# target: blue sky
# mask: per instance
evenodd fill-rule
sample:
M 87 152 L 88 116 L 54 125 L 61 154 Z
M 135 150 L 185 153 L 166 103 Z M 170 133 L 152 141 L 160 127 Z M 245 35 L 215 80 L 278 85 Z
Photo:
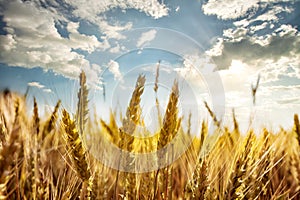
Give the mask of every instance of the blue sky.
M 159 98 L 164 109 L 174 78 L 180 79 L 181 114 L 193 113 L 195 124 L 207 116 L 202 101 L 207 100 L 225 124 L 231 124 L 231 110 L 235 107 L 236 114 L 245 131 L 248 127 L 250 116 L 254 116 L 254 124 L 258 127 L 265 126 L 276 129 L 280 126 L 291 127 L 294 113 L 300 113 L 300 2 L 285 0 L 208 0 L 204 1 L 194 0 L 151 1 L 127 0 L 90 0 L 86 1 L 76 0 L 34 0 L 30 1 L 10 0 L 0 0 L 0 89 L 8 88 L 24 93 L 28 85 L 30 98 L 36 96 L 42 109 L 51 109 L 57 100 L 61 99 L 64 107 L 74 112 L 78 85 L 77 78 L 81 70 L 85 71 L 89 80 L 91 109 L 96 108 L 99 115 L 105 118 L 110 107 L 117 107 L 124 113 L 138 74 L 145 74 L 147 79 L 146 91 L 142 102 L 145 119 L 149 121 L 155 115 L 153 110 L 154 100 L 153 84 L 157 63 L 161 60 Z M 251 84 L 255 83 L 259 73 L 261 77 L 256 106 L 252 106 Z M 105 87 L 105 99 L 103 93 Z

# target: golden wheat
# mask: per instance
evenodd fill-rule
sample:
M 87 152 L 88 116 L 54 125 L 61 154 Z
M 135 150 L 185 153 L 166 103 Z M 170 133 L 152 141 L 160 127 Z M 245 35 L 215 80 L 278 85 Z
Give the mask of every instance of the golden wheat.
M 25 96 L 4 90 L 0 97 L 0 199 L 175 199 L 285 199 L 300 199 L 300 132 L 298 115 L 294 114 L 294 127 L 286 130 L 282 129 L 276 133 L 265 128 L 256 134 L 251 130 L 244 136 L 239 129 L 239 124 L 233 110 L 233 130 L 223 127 L 205 101 L 204 103 L 217 128 L 213 133 L 209 133 L 207 121 L 203 119 L 201 130 L 197 130 L 198 135 L 192 131 L 191 115 L 187 116 L 187 131 L 181 128 L 182 116 L 178 116 L 179 89 L 176 80 L 173 86 L 162 122 L 158 128 L 159 132 L 149 138 L 138 138 L 134 135 L 150 136 L 150 132 L 142 122 L 141 100 L 146 80 L 144 76 L 139 76 L 125 115 L 122 119 L 122 126 L 118 127 L 116 120 L 116 113 L 110 112 L 110 119 L 108 123 L 95 116 L 96 123 L 91 123 L 88 111 L 88 91 L 84 71 L 80 76 L 80 90 L 78 94 L 79 102 L 74 120 L 66 110 L 59 112 L 60 102 L 58 102 L 52 113 L 43 120 L 39 113 L 37 101 L 33 98 L 33 115 L 29 116 L 26 110 Z M 127 172 L 120 172 L 102 164 L 88 151 L 85 136 L 96 138 L 94 142 L 100 143 L 105 139 L 128 153 L 129 157 L 123 157 L 120 163 Z M 162 159 L 172 159 L 173 154 L 183 149 L 189 139 L 194 139 L 190 145 L 178 159 L 172 161 L 170 165 L 150 172 L 135 174 L 134 170 L 139 170 L 142 163 L 135 163 L 135 154 L 162 150 L 169 145 L 171 150 L 162 154 L 157 153 L 156 157 Z M 173 139 L 179 134 L 184 136 L 179 146 L 174 146 Z M 253 93 L 255 97 L 259 83 L 258 80 Z M 156 85 L 155 93 L 158 88 L 158 71 Z M 44 134 L 43 138 L 38 136 Z

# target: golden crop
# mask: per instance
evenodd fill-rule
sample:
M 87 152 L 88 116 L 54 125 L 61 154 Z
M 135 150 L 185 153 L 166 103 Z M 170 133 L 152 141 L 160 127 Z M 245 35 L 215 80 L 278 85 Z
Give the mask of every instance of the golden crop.
M 144 126 L 141 117 L 140 103 L 146 81 L 144 76 L 139 76 L 125 115 L 120 128 L 116 123 L 115 114 L 111 113 L 109 123 L 97 117 L 95 121 L 89 120 L 86 80 L 83 72 L 80 77 L 80 87 L 77 113 L 73 116 L 65 110 L 60 108 L 60 101 L 46 121 L 40 118 L 36 101 L 34 99 L 33 116 L 28 116 L 26 108 L 25 97 L 8 91 L 1 93 L 0 106 L 0 199 L 172 199 L 300 199 L 300 126 L 297 113 L 294 118 L 294 128 L 290 130 L 284 130 L 274 133 L 264 129 L 259 133 L 254 133 L 251 129 L 246 135 L 242 135 L 239 130 L 238 123 L 234 116 L 234 129 L 230 131 L 227 127 L 222 127 L 209 107 L 205 104 L 215 123 L 216 129 L 215 134 L 208 134 L 207 124 L 204 120 L 197 136 L 193 136 L 190 132 L 190 128 L 185 132 L 181 127 L 181 119 L 178 115 L 178 82 L 174 82 L 165 113 L 160 116 L 161 126 L 154 136 L 143 138 L 134 137 L 133 133 L 137 131 L 136 126 Z M 185 139 L 193 139 L 192 143 L 180 157 L 169 165 L 158 170 L 142 173 L 131 173 L 139 167 L 133 157 L 126 158 L 125 172 L 110 168 L 104 165 L 91 154 L 88 149 L 90 144 L 83 141 L 86 135 L 97 138 L 92 142 L 100 142 L 106 139 L 121 149 L 134 153 L 155 152 L 171 142 L 177 134 L 183 135 L 182 146 L 186 145 Z M 182 147 L 174 147 L 174 152 L 163 155 L 163 159 L 168 159 Z M 125 164 L 120 160 L 120 165 Z

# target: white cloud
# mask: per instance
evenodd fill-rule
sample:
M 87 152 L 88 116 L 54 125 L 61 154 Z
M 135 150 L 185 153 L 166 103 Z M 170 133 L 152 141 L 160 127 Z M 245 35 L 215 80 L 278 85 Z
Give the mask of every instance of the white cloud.
M 300 34 L 294 28 L 289 25 L 283 25 L 271 34 L 263 36 L 265 37 L 255 36 L 249 36 L 247 35 L 237 40 L 234 38 L 220 38 L 218 43 L 205 53 L 211 56 L 213 60 L 219 69 L 227 69 L 230 67 L 232 60 L 239 60 L 254 67 L 263 66 L 266 60 L 277 62 L 280 58 L 287 57 L 291 59 L 296 56 L 300 56 Z
M 292 25 L 286 24 L 282 24 L 279 28 L 275 30 L 275 33 L 278 33 L 280 37 L 283 37 L 287 35 L 290 36 L 299 36 L 298 31 L 296 28 L 291 26 Z
M 66 2 L 75 7 L 74 14 L 80 17 L 87 19 L 91 19 L 96 18 L 96 16 L 109 10 L 115 8 L 120 8 L 125 10 L 128 9 L 135 9 L 145 13 L 146 14 L 156 19 L 163 17 L 168 15 L 168 11 L 169 9 L 163 4 L 156 0 L 148 1 L 146 2 L 138 0 L 100 0 L 102 1 L 94 0 L 89 0 L 88 2 L 79 0 L 66 0 Z
M 102 69 L 99 65 L 95 64 L 93 64 L 91 65 L 92 71 L 96 71 L 98 74 L 102 73 Z
M 248 29 L 242 27 L 240 28 L 232 29 L 232 28 L 224 30 L 223 32 L 223 36 L 227 38 L 231 39 L 231 41 L 237 42 L 241 41 L 244 37 L 245 36 L 247 35 L 248 31 Z
M 129 30 L 132 28 L 132 24 L 133 23 L 129 22 L 123 25 L 121 25 L 117 23 L 109 24 L 106 20 L 105 18 L 99 16 L 99 17 L 91 19 L 86 19 L 88 20 L 97 25 L 98 25 L 102 33 L 105 35 L 104 38 L 109 39 L 118 39 L 116 40 L 126 39 L 126 37 L 122 34 L 120 33 L 123 31 Z
M 43 89 L 44 92 L 48 93 L 52 93 L 52 90 L 48 88 L 47 89 Z
M 214 66 L 211 65 L 211 61 L 209 60 L 207 56 L 205 56 L 201 55 L 198 51 L 198 53 L 184 55 L 183 58 L 183 66 L 177 67 L 174 70 L 187 80 L 191 81 L 192 83 L 197 85 L 203 87 L 203 79 L 205 78 L 203 74 L 206 73 L 210 73 L 214 71 Z
M 221 56 L 224 48 L 224 42 L 223 40 L 225 39 L 221 38 L 218 38 L 213 46 L 205 52 L 208 56 Z
M 125 39 L 125 36 L 120 32 L 132 29 L 132 23 L 128 23 L 122 24 L 116 22 L 109 24 L 103 14 L 104 13 L 114 8 L 120 8 L 124 10 L 129 9 L 135 9 L 145 13 L 145 14 L 157 19 L 168 15 L 168 8 L 163 4 L 156 0 L 146 2 L 138 0 L 100 0 L 102 1 L 96 0 L 90 0 L 87 2 L 79 0 L 65 0 L 68 4 L 75 8 L 73 12 L 74 15 L 82 19 L 87 20 L 92 23 L 98 26 L 102 33 L 105 34 L 106 38 Z
M 246 16 L 249 11 L 251 15 L 251 13 L 259 8 L 265 6 L 265 4 L 270 4 L 280 2 L 287 2 L 291 0 L 250 0 L 246 1 L 242 0 L 208 0 L 202 7 L 204 14 L 209 15 L 215 15 L 220 19 L 226 20 L 235 19 Z M 276 21 L 278 19 L 276 15 L 277 14 L 283 11 L 286 8 L 284 8 L 280 6 L 275 6 L 272 10 L 264 14 L 259 16 L 257 20 L 267 21 L 265 20 L 272 20 Z M 240 21 L 240 24 L 244 24 L 244 25 L 248 23 L 245 19 L 244 21 Z
M 246 1 L 242 0 L 221 0 L 223 1 L 217 0 L 210 0 L 202 6 L 202 8 L 204 12 L 204 14 L 209 15 L 216 15 L 218 18 L 223 19 L 235 19 L 241 17 L 245 15 L 249 9 L 257 8 L 259 0 L 250 0 Z
M 28 86 L 33 87 L 40 89 L 44 92 L 48 93 L 52 93 L 52 90 L 48 88 L 44 87 L 46 86 L 38 82 L 33 81 L 35 82 L 30 82 L 29 81 Z
M 276 86 L 274 85 L 279 85 L 287 87 L 288 86 L 294 85 L 299 86 L 300 84 L 300 68 L 299 70 L 300 62 L 300 57 L 299 55 L 293 58 L 284 57 L 280 59 L 276 62 L 268 60 L 262 63 L 263 68 L 262 66 L 261 68 L 258 72 L 260 73 L 262 78 L 261 82 L 266 84 Z
M 113 8 L 130 9 L 135 9 L 145 13 L 155 19 L 157 19 L 168 15 L 168 9 L 164 4 L 157 1 L 143 2 L 136 0 L 124 1 L 106 0 L 100 1 L 96 0 L 92 0 L 85 2 L 78 0 L 67 0 L 62 2 L 54 0 L 48 1 L 39 0 L 29 1 L 23 1 L 13 0 L 8 2 L 0 1 L 1 7 L 0 13 L 3 17 L 3 21 L 7 24 L 3 29 L 8 33 L 5 35 L 0 35 L 0 61 L 10 66 L 19 66 L 28 68 L 41 67 L 46 70 L 52 70 L 56 73 L 63 75 L 70 78 L 77 78 L 82 69 L 87 72 L 88 79 L 96 84 L 100 83 L 99 78 L 92 65 L 80 51 L 85 51 L 89 54 L 99 50 L 103 51 L 109 49 L 109 53 L 118 53 L 125 48 L 118 44 L 110 49 L 109 39 L 114 39 L 121 40 L 126 38 L 121 32 L 132 29 L 132 23 L 122 23 L 114 19 L 108 20 L 104 13 Z M 70 21 L 75 16 L 79 18 L 99 27 L 101 41 L 94 35 L 87 35 L 79 32 L 80 27 L 80 23 Z M 68 37 L 62 37 L 58 30 L 59 26 L 66 29 Z M 68 12 L 73 9 L 73 14 Z
M 270 21 L 277 22 L 279 19 L 277 15 L 280 13 L 285 12 L 290 13 L 294 10 L 292 8 L 280 6 L 281 5 L 277 5 L 277 6 L 272 7 L 272 9 L 268 11 L 267 12 L 260 15 L 256 18 L 252 20 L 252 22 L 257 21 Z
M 71 48 L 83 50 L 89 52 L 87 53 L 91 53 L 93 52 L 97 49 L 102 49 L 104 50 L 110 47 L 110 46 L 106 40 L 105 39 L 104 43 L 99 42 L 97 38 L 94 35 L 90 36 L 85 35 L 78 32 L 79 24 L 79 22 L 69 22 L 67 28 L 67 29 L 69 32 L 69 39 L 67 42 Z
M 145 45 L 155 39 L 157 32 L 156 30 L 152 29 L 152 30 L 142 33 L 140 37 L 137 42 L 137 47 L 139 48 Z
M 41 84 L 38 82 L 30 82 L 29 81 L 28 86 L 35 87 L 41 89 L 45 87 L 45 86 Z
M 226 92 L 231 91 L 244 91 L 248 93 L 250 88 L 251 84 L 256 77 L 257 73 L 255 69 L 239 60 L 232 60 L 231 64 L 228 69 L 218 71 L 222 79 L 224 88 Z
M 269 23 L 265 22 L 261 24 L 256 26 L 252 26 L 250 27 L 250 31 L 252 34 L 258 31 L 265 29 L 268 25 L 268 24 Z
M 74 49 L 82 50 L 90 53 L 98 49 L 105 49 L 109 47 L 107 41 L 101 42 L 94 36 L 89 36 L 78 32 L 79 23 L 69 22 L 68 23 L 67 29 L 69 33 L 69 38 L 65 38 L 60 35 L 55 25 L 57 18 L 50 12 L 40 7 L 36 7 L 33 3 L 17 1 L 11 1 L 6 3 L 0 2 L 4 8 L 1 12 L 3 16 L 3 21 L 6 22 L 6 28 L 10 32 L 6 35 L 1 35 L 0 40 L 1 62 L 5 63 L 10 66 L 19 66 L 28 68 L 41 67 L 46 70 L 52 70 L 56 73 L 73 78 L 77 78 L 82 69 L 86 71 L 92 70 L 90 62 L 82 55 L 74 51 Z M 95 82 L 99 82 L 98 77 L 87 77 Z
M 278 14 L 285 12 L 287 13 L 291 13 L 293 10 L 293 8 L 287 6 L 285 7 L 281 5 L 277 5 L 275 6 L 271 6 L 271 9 L 270 9 L 263 13 L 253 18 L 251 16 L 245 19 L 243 19 L 239 21 L 235 21 L 233 24 L 238 27 L 240 26 L 244 27 L 248 27 L 251 24 L 255 22 L 263 22 L 264 26 L 266 22 L 271 23 L 278 22 L 279 20 Z M 259 25 L 257 26 L 259 27 L 263 24 Z M 265 7 L 267 5 L 266 3 Z M 260 28 L 259 30 L 261 30 Z
M 122 79 L 122 75 L 119 68 L 119 63 L 113 60 L 109 60 L 111 61 L 108 63 L 108 68 L 110 72 L 114 75 L 114 79 L 116 80 L 120 80 Z

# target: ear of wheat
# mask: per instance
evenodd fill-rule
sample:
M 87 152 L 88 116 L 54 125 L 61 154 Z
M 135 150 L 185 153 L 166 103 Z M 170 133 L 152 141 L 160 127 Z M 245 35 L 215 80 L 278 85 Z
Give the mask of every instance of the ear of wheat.
M 260 75 L 258 75 L 256 83 L 256 85 L 251 85 L 252 92 L 253 104 L 254 106 L 256 103 L 256 94 L 259 86 L 260 80 Z
M 159 135 L 158 144 L 158 149 L 160 149 L 164 147 L 176 134 L 176 130 L 178 119 L 178 109 L 177 107 L 179 95 L 178 84 L 178 83 L 175 79 L 172 89 L 167 106 L 164 117 L 163 122 L 163 127 L 162 127 Z
M 206 159 L 200 159 L 197 164 L 195 168 L 194 172 L 191 179 L 186 186 L 185 191 L 185 198 L 188 199 L 205 199 L 205 195 L 207 191 L 208 187 L 208 173 L 207 164 L 205 160 Z
M 175 79 L 172 89 L 167 106 L 164 117 L 163 121 L 163 125 L 160 131 L 158 140 L 157 145 L 158 151 L 164 148 L 175 136 L 177 134 L 179 122 L 178 117 L 178 110 L 177 106 L 179 98 L 179 94 L 178 83 Z M 169 166 L 160 170 L 157 174 L 155 180 L 154 189 L 155 193 L 159 193 L 161 191 L 162 198 L 167 199 L 172 198 L 170 193 L 172 185 L 171 180 L 172 174 L 172 170 L 171 166 Z M 163 151 L 159 151 L 158 155 L 157 155 L 160 160 L 165 159 L 163 160 L 171 159 L 173 155 L 169 155 L 164 149 Z M 160 184 L 158 186 L 158 180 Z M 157 198 L 157 196 L 154 197 Z
M 34 112 L 33 119 L 33 128 L 35 131 L 37 136 L 39 134 L 39 130 L 40 122 L 38 111 L 38 106 L 36 100 L 36 98 L 34 98 L 34 105 L 33 114 Z
M 297 114 L 295 114 L 294 117 L 294 128 L 296 135 L 297 140 L 300 147 L 300 126 L 299 119 Z
M 70 154 L 71 159 L 72 157 L 74 167 L 78 175 L 83 181 L 87 181 L 90 177 L 91 176 L 86 158 L 86 152 L 84 148 L 77 129 L 76 130 L 76 126 L 75 121 L 71 120 L 69 113 L 65 110 L 63 110 L 63 117 L 62 119 L 66 136 L 66 140 L 68 147 L 68 151 Z
M 219 128 L 220 130 L 221 126 L 221 123 L 217 118 L 215 114 L 211 109 L 206 101 L 204 101 L 204 104 L 210 115 L 213 120 L 215 126 Z
M 119 130 L 120 138 L 120 142 L 119 146 L 124 150 L 130 153 L 128 154 L 122 155 L 121 161 L 125 168 L 125 173 L 123 177 L 124 186 L 124 197 L 127 199 L 137 199 L 137 192 L 136 188 L 137 184 L 136 179 L 136 174 L 132 173 L 135 171 L 135 159 L 133 154 L 134 148 L 134 138 L 133 134 L 137 126 L 140 122 L 141 112 L 140 103 L 142 94 L 143 94 L 145 82 L 146 80 L 144 75 L 139 75 L 137 79 L 134 91 L 133 91 L 131 99 L 128 108 L 127 106 L 126 116 L 123 120 L 122 125 L 123 125 Z M 117 185 L 117 180 L 116 183 Z
M 78 94 L 78 100 L 76 118 L 76 122 L 78 127 L 79 133 L 82 136 L 84 132 L 85 125 L 87 120 L 88 110 L 88 91 L 86 83 L 86 76 L 84 71 L 83 70 L 80 74 L 80 79 L 79 84 L 80 82 L 80 88 Z

